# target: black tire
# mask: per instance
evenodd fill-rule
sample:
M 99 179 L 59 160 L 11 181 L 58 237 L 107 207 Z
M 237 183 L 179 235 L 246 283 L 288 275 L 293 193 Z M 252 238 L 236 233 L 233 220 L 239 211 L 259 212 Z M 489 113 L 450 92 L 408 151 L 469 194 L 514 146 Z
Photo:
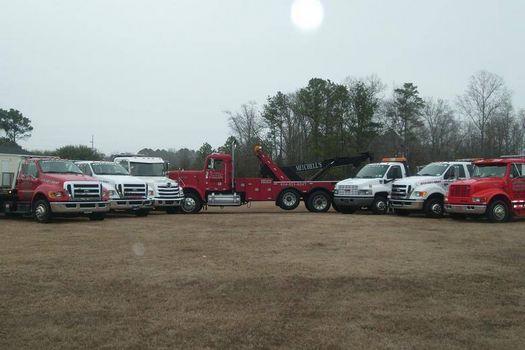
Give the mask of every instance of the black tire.
M 39 199 L 34 202 L 32 206 L 32 210 L 33 216 L 36 221 L 40 223 L 49 223 L 52 219 L 52 213 L 51 208 L 48 201 L 44 199 Z
M 337 212 L 345 214 L 352 214 L 356 212 L 358 208 L 354 207 L 344 206 L 339 206 L 334 203 L 332 203 L 332 206 Z
M 296 190 L 292 189 L 286 189 L 280 193 L 277 203 L 280 208 L 284 210 L 292 210 L 296 209 L 300 202 L 300 195 Z M 309 209 L 307 204 L 307 209 Z
M 374 214 L 381 215 L 385 215 L 388 211 L 388 201 L 387 197 L 381 196 L 376 196 L 370 208 Z
M 426 217 L 431 218 L 442 218 L 444 214 L 444 204 L 442 199 L 436 197 L 432 198 L 431 198 L 426 201 L 424 206 L 424 210 Z
M 195 214 L 199 212 L 202 208 L 203 203 L 202 202 L 198 195 L 194 194 L 196 193 L 188 192 L 190 193 L 185 193 L 185 196 L 181 204 L 180 208 L 182 213 L 187 214 Z
M 103 221 L 105 219 L 106 215 L 106 213 L 102 213 L 98 212 L 96 213 L 92 213 L 88 215 L 89 220 L 94 221 Z
M 452 218 L 454 220 L 464 220 L 466 219 L 466 215 L 465 214 L 453 213 L 449 213 L 450 218 Z
M 486 214 L 489 221 L 493 223 L 501 223 L 509 221 L 511 217 L 510 206 L 503 200 L 496 199 L 489 204 Z
M 149 209 L 139 209 L 134 212 L 135 216 L 140 217 L 145 217 L 149 215 Z
M 323 191 L 315 191 L 309 195 L 307 199 L 307 207 L 310 212 L 318 213 L 323 212 L 327 212 L 330 208 L 332 200 L 330 196 L 327 192 Z
M 400 216 L 405 217 L 410 215 L 410 212 L 407 210 L 394 209 L 394 213 L 398 216 Z

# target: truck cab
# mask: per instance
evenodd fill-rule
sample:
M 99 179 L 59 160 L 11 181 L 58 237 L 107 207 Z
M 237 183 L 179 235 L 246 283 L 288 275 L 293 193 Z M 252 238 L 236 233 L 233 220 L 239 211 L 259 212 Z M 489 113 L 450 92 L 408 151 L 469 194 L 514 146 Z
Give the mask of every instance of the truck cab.
M 128 171 L 130 175 L 145 181 L 148 187 L 148 198 L 152 200 L 153 208 L 161 210 L 166 210 L 167 213 L 172 214 L 177 213 L 183 200 L 184 196 L 183 191 L 178 182 L 167 177 L 166 174 L 168 168 L 167 164 L 162 158 L 156 157 L 150 157 L 137 155 L 131 156 L 119 156 L 114 158 L 114 162 L 119 164 Z
M 93 220 L 102 220 L 109 209 L 108 194 L 100 181 L 92 177 L 84 175 L 77 165 L 70 161 L 53 157 L 29 157 L 19 156 L 12 177 L 12 183 L 8 190 L 2 192 L 2 209 L 7 215 L 30 214 L 39 222 L 49 222 L 53 216 L 66 215 L 86 215 Z M 8 162 L 1 157 L 3 162 Z
M 495 159 L 479 160 L 474 162 L 474 171 L 471 179 L 457 182 L 450 186 L 445 204 L 445 210 L 455 219 L 460 219 L 470 216 L 478 216 L 485 215 L 489 221 L 499 223 L 508 221 L 514 216 L 525 217 L 525 156 L 515 156 L 515 157 Z
M 455 181 L 459 179 L 466 179 L 470 178 L 472 171 L 472 165 L 470 161 L 451 161 L 449 162 L 434 162 L 427 165 L 420 170 L 416 175 L 394 181 L 392 185 L 392 189 L 389 199 L 390 204 L 396 214 L 402 216 L 408 215 L 412 212 L 424 212 L 427 217 L 435 218 L 439 218 L 443 217 L 444 211 L 444 200 L 449 186 Z
M 75 163 L 81 169 L 84 174 L 96 178 L 102 182 L 103 186 L 109 193 L 110 211 L 121 211 L 130 212 L 138 216 L 146 216 L 152 206 L 153 200 L 148 199 L 148 186 L 144 180 L 129 175 L 128 171 L 118 163 L 105 161 L 79 161 Z
M 392 188 L 392 184 L 395 180 L 407 177 L 408 173 L 406 165 L 406 159 L 402 158 L 384 158 L 383 162 L 366 164 L 353 178 L 346 179 L 337 183 L 335 187 L 333 200 L 334 208 L 338 211 L 344 213 L 354 213 L 357 209 L 366 208 L 377 214 L 385 214 L 388 210 L 388 197 Z

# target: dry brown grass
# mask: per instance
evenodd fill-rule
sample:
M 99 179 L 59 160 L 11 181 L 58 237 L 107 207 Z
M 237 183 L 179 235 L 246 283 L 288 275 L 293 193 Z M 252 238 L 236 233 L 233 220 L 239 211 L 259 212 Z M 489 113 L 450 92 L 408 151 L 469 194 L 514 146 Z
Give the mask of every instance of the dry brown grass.
M 312 349 L 508 349 L 525 347 L 525 221 L 496 225 L 475 221 L 459 222 L 411 217 L 327 214 L 314 215 L 303 211 L 283 212 L 270 205 L 260 204 L 251 208 L 217 209 L 198 215 L 175 215 L 155 214 L 145 218 L 115 217 L 102 222 L 90 222 L 84 219 L 63 219 L 46 226 L 27 220 L 10 220 L 0 217 L 0 349 L 112 348 L 283 349 L 299 348 Z

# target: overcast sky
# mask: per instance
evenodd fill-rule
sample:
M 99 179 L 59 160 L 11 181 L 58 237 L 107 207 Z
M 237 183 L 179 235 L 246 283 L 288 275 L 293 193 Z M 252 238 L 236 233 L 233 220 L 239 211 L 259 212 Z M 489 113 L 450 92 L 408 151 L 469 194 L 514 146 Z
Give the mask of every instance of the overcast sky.
M 215 147 L 223 143 L 229 133 L 225 110 L 235 111 L 243 102 L 254 101 L 263 104 L 267 96 L 279 91 L 289 92 L 306 85 L 311 77 L 328 78 L 339 83 L 349 76 L 377 75 L 391 88 L 406 81 L 415 82 L 422 95 L 453 99 L 464 91 L 470 75 L 479 70 L 485 69 L 503 76 L 514 95 L 515 107 L 525 107 L 525 50 L 524 39 L 525 0 L 339 0 L 323 1 L 325 19 L 317 30 L 305 32 L 295 27 L 290 18 L 291 0 L 157 0 L 153 1 L 115 0 L 32 0 L 0 0 L 0 108 L 17 108 L 33 121 L 34 135 L 21 145 L 30 149 L 52 149 L 67 144 L 88 144 L 94 133 L 96 148 L 103 152 L 136 151 L 143 147 L 160 148 L 199 147 L 205 140 Z

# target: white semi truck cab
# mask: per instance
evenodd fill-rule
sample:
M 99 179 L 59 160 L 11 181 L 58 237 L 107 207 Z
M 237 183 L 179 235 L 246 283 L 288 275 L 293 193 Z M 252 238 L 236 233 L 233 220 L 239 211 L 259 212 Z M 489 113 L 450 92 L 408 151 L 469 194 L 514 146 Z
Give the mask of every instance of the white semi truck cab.
M 466 179 L 470 178 L 472 171 L 472 167 L 471 162 L 465 161 L 451 161 L 449 162 L 437 162 L 431 163 L 422 168 L 416 175 L 394 181 L 389 199 L 391 206 L 397 215 L 404 216 L 408 215 L 412 212 L 419 212 L 423 211 L 427 217 L 438 218 L 442 217 L 444 212 L 444 200 L 450 184 L 459 179 Z
M 124 211 L 131 212 L 138 216 L 146 216 L 152 207 L 153 201 L 148 198 L 148 185 L 144 180 L 130 175 L 128 171 L 118 163 L 103 161 L 79 161 L 75 163 L 81 169 L 84 174 L 94 177 L 101 181 L 104 187 L 109 193 L 111 211 Z
M 361 208 L 365 208 L 377 214 L 385 214 L 388 210 L 388 196 L 391 192 L 392 184 L 394 180 L 407 177 L 408 175 L 405 158 L 384 158 L 381 163 L 372 163 L 365 166 L 358 172 L 354 178 L 346 179 L 337 183 L 334 190 L 333 204 L 336 210 L 343 213 L 353 213 Z
M 176 181 L 166 177 L 167 164 L 162 158 L 156 157 L 151 157 L 137 155 L 133 156 L 117 156 L 114 161 L 124 167 L 133 176 L 139 178 L 147 183 L 148 187 L 148 198 L 152 200 L 153 208 L 165 210 L 169 213 L 173 214 L 179 211 L 182 202 L 184 198 L 183 190 Z

